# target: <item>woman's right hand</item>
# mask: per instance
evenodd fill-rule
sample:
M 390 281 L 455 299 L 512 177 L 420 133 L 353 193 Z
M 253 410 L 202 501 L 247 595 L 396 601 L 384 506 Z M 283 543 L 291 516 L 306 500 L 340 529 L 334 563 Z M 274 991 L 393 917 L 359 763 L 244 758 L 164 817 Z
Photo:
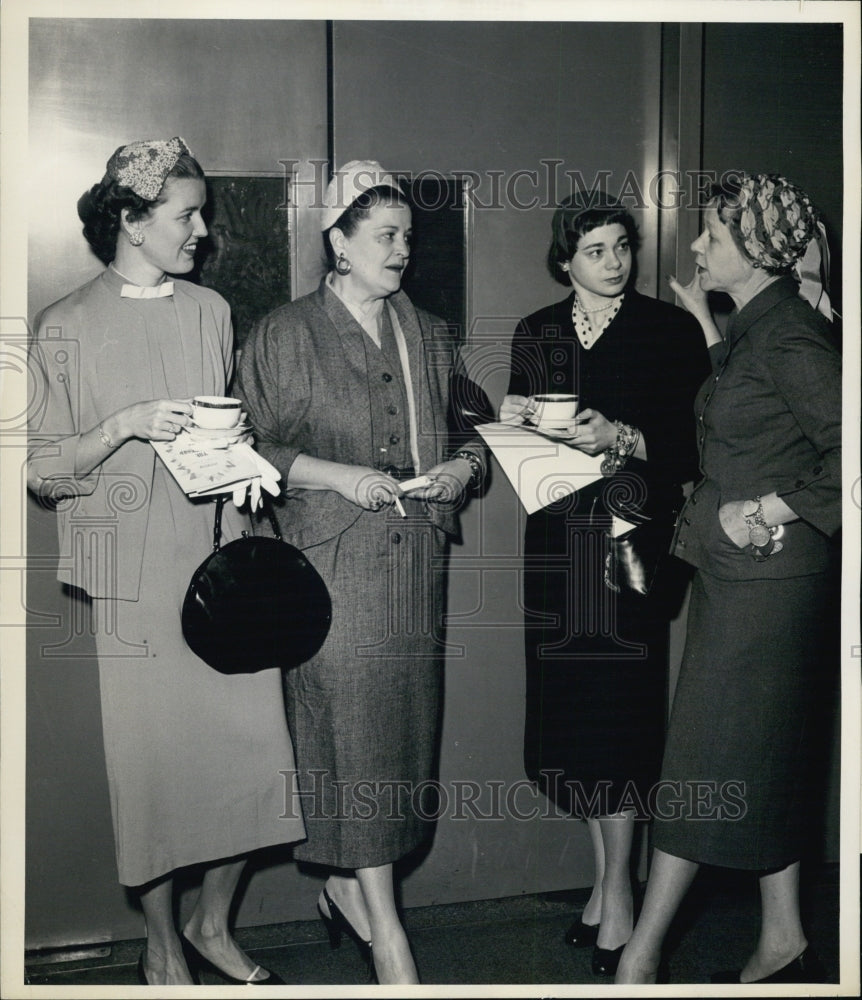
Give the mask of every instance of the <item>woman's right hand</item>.
M 189 425 L 191 420 L 192 406 L 189 401 L 181 400 L 160 399 L 140 402 L 120 410 L 109 419 L 113 424 L 113 428 L 108 426 L 108 421 L 102 422 L 107 434 L 117 441 L 122 442 L 135 438 L 148 441 L 172 441 L 183 428 Z M 114 428 L 116 436 L 110 432 Z
M 402 494 L 397 480 L 376 469 L 364 466 L 344 465 L 339 472 L 337 490 L 347 500 L 365 509 L 374 511 L 393 504 L 396 497 Z
M 701 286 L 698 274 L 696 271 L 689 285 L 682 285 L 675 276 L 668 276 L 668 283 L 671 289 L 678 297 L 683 307 L 702 323 L 705 319 L 711 321 L 711 312 L 709 307 L 707 293 Z
M 668 276 L 668 282 L 671 289 L 677 296 L 685 309 L 690 312 L 700 325 L 708 348 L 721 341 L 721 335 L 716 325 L 709 305 L 707 292 L 701 287 L 698 271 L 687 286 L 679 283 L 675 276 Z
M 532 411 L 527 397 L 512 394 L 505 396 L 501 406 L 498 419 L 502 423 L 517 424 L 523 424 L 530 415 Z

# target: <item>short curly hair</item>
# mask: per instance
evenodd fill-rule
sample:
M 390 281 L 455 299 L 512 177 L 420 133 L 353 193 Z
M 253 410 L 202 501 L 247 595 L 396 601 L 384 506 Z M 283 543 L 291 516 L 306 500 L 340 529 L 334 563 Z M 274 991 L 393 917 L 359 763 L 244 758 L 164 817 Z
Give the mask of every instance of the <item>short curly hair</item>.
M 132 221 L 142 218 L 156 205 L 164 200 L 164 193 L 168 180 L 175 178 L 205 179 L 205 175 L 198 162 L 189 154 L 182 154 L 168 175 L 157 200 L 151 201 L 143 198 L 129 188 L 119 184 L 108 175 L 82 195 L 77 204 L 78 215 L 83 224 L 83 233 L 95 255 L 106 265 L 114 259 L 120 227 L 122 209 L 128 209 L 128 218 Z
M 619 223 L 625 229 L 633 256 L 640 248 L 640 235 L 634 219 L 625 207 L 602 193 L 588 194 L 577 192 L 562 202 L 555 212 L 552 222 L 552 240 L 548 251 L 546 263 L 551 277 L 560 284 L 570 287 L 570 279 L 561 265 L 571 261 L 581 237 L 592 230 L 607 225 Z

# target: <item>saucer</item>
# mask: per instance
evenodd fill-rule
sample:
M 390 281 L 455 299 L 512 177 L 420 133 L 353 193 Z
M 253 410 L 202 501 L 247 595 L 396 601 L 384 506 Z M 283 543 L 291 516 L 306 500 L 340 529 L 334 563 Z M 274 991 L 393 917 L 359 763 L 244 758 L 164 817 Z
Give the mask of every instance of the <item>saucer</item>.
M 547 431 L 554 430 L 559 431 L 566 430 L 568 425 L 572 421 L 546 420 L 537 421 L 533 420 L 529 420 L 524 425 L 528 429 L 540 431 Z
M 184 429 L 191 437 L 201 440 L 211 440 L 229 438 L 234 439 L 252 431 L 250 425 L 246 424 L 236 425 L 229 428 L 205 428 L 197 426 L 193 422 Z

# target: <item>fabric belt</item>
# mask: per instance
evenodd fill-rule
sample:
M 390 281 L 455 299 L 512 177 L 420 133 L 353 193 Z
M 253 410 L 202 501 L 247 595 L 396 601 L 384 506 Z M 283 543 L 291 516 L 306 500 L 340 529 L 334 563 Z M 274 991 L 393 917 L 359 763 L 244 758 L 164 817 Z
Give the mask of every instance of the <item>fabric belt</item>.
M 393 465 L 389 465 L 380 469 L 381 472 L 399 481 L 405 481 L 416 477 L 414 466 L 400 468 Z

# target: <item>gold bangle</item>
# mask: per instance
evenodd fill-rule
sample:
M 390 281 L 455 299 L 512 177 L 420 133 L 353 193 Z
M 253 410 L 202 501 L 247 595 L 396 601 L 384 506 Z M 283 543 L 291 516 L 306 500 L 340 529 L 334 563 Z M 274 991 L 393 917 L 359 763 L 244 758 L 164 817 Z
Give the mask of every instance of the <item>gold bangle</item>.
M 98 432 L 99 438 L 104 447 L 109 450 L 113 450 L 114 446 L 113 442 L 109 435 L 104 430 L 102 423 L 100 422 L 98 426 Z
M 484 472 L 483 465 L 477 456 L 473 453 L 467 450 L 460 450 L 453 455 L 453 459 L 461 458 L 469 463 L 471 470 L 471 476 L 468 484 L 469 488 L 476 490 L 481 486 Z

